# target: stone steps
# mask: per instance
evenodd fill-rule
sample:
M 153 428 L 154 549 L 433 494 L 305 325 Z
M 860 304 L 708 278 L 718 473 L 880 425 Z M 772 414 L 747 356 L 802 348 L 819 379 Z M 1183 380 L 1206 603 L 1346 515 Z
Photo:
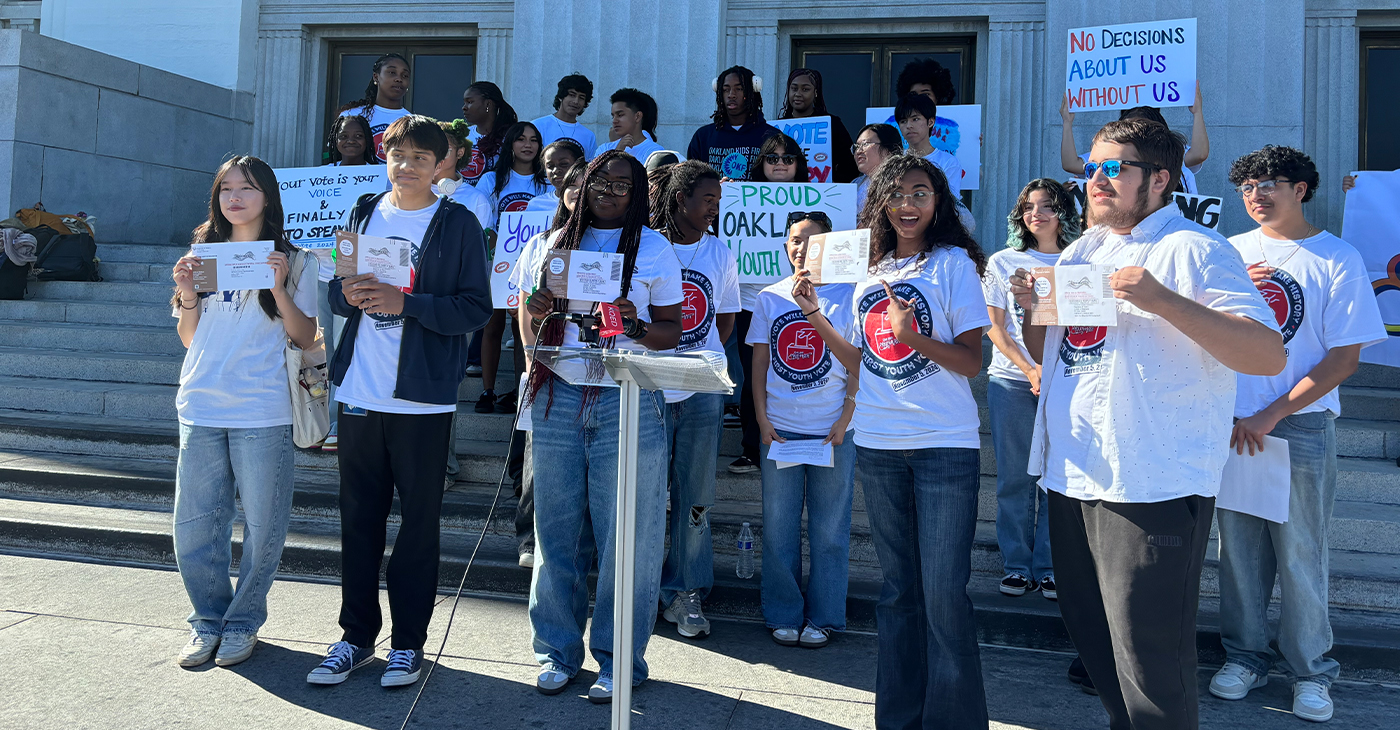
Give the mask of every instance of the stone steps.
M 116 306 L 109 302 L 34 299 L 21 301 L 0 301 L 0 321 L 8 322 L 97 324 L 127 326 L 133 325 L 166 328 L 173 332 L 175 321 L 169 302 L 154 304 L 140 304 L 126 303 Z
M 180 355 L 168 354 L 98 353 L 6 347 L 0 346 L 0 372 L 19 378 L 38 378 L 119 383 L 141 383 L 155 385 L 172 385 L 177 383 L 183 359 Z
M 107 353 L 112 352 L 146 354 L 184 355 L 185 351 L 173 324 L 161 327 L 126 325 L 60 322 L 35 322 L 20 320 L 0 320 L 0 341 L 4 346 L 46 350 L 66 350 L 89 353 Z
M 102 264 L 117 263 L 134 263 L 152 265 L 164 265 L 167 271 L 189 250 L 188 246 L 163 244 L 130 244 L 98 243 L 97 256 Z

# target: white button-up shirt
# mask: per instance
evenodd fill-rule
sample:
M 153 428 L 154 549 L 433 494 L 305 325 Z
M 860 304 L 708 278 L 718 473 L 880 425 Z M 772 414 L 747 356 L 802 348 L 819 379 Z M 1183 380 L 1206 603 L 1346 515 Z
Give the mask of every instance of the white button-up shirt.
M 1042 476 L 1041 486 L 1077 499 L 1148 503 L 1195 495 L 1213 497 L 1217 494 L 1228 451 L 1237 375 L 1162 318 L 1119 299 L 1117 325 L 1098 336 L 1081 333 L 1066 343 L 1066 327 L 1052 326 L 1047 330 L 1043 355 L 1044 376 L 1028 466 L 1030 474 Z M 1182 217 L 1176 205 L 1170 203 L 1142 220 L 1127 236 L 1116 236 L 1105 226 L 1094 227 L 1060 254 L 1061 265 L 1092 263 L 1144 267 L 1167 288 L 1210 309 L 1246 317 L 1277 330 L 1274 315 L 1252 283 L 1240 256 L 1224 237 Z M 1092 355 L 1098 372 L 1090 377 L 1076 377 Z M 1064 408 L 1072 401 L 1074 413 L 1046 413 L 1052 400 Z

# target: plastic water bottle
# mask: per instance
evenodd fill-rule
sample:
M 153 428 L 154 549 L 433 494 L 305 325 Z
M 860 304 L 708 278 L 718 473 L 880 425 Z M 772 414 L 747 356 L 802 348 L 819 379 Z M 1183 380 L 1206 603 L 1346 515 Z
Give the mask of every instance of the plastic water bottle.
M 748 522 L 743 522 L 736 544 L 739 551 L 736 573 L 739 578 L 748 579 L 752 578 L 754 574 L 754 537 Z

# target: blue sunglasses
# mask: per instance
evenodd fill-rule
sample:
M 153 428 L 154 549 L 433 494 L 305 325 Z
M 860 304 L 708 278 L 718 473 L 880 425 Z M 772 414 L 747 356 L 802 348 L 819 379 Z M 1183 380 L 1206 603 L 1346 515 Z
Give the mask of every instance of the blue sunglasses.
M 1116 179 L 1119 175 L 1123 165 L 1138 167 L 1147 170 L 1151 173 L 1163 168 L 1151 163 L 1121 160 L 1107 160 L 1101 163 L 1088 162 L 1084 166 L 1084 175 L 1086 180 L 1092 179 L 1097 171 L 1101 168 L 1105 176 L 1110 179 Z

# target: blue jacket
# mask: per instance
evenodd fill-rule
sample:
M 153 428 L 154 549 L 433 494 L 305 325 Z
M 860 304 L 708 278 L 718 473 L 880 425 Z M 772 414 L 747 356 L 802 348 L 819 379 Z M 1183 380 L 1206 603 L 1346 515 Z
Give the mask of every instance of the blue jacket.
M 762 144 L 769 137 L 780 132 L 768 123 L 760 114 L 737 130 L 726 124 L 719 126 L 711 122 L 696 130 L 688 147 L 687 154 L 688 159 L 705 161 L 723 176 L 738 181 L 746 181 L 752 179 L 752 171 Z
M 469 334 L 483 327 L 493 313 L 485 238 L 481 227 L 473 212 L 446 197 L 431 220 L 420 249 L 419 262 L 411 291 L 405 294 L 403 309 L 403 332 L 393 397 L 419 403 L 444 405 L 457 403 L 459 385 L 465 374 Z M 352 360 L 362 311 L 348 303 L 342 290 L 342 277 L 335 277 L 329 283 L 329 301 L 332 313 L 348 318 L 331 362 L 331 378 L 340 386 Z M 387 193 L 362 195 L 351 212 L 346 228 L 363 233 L 377 204 Z

